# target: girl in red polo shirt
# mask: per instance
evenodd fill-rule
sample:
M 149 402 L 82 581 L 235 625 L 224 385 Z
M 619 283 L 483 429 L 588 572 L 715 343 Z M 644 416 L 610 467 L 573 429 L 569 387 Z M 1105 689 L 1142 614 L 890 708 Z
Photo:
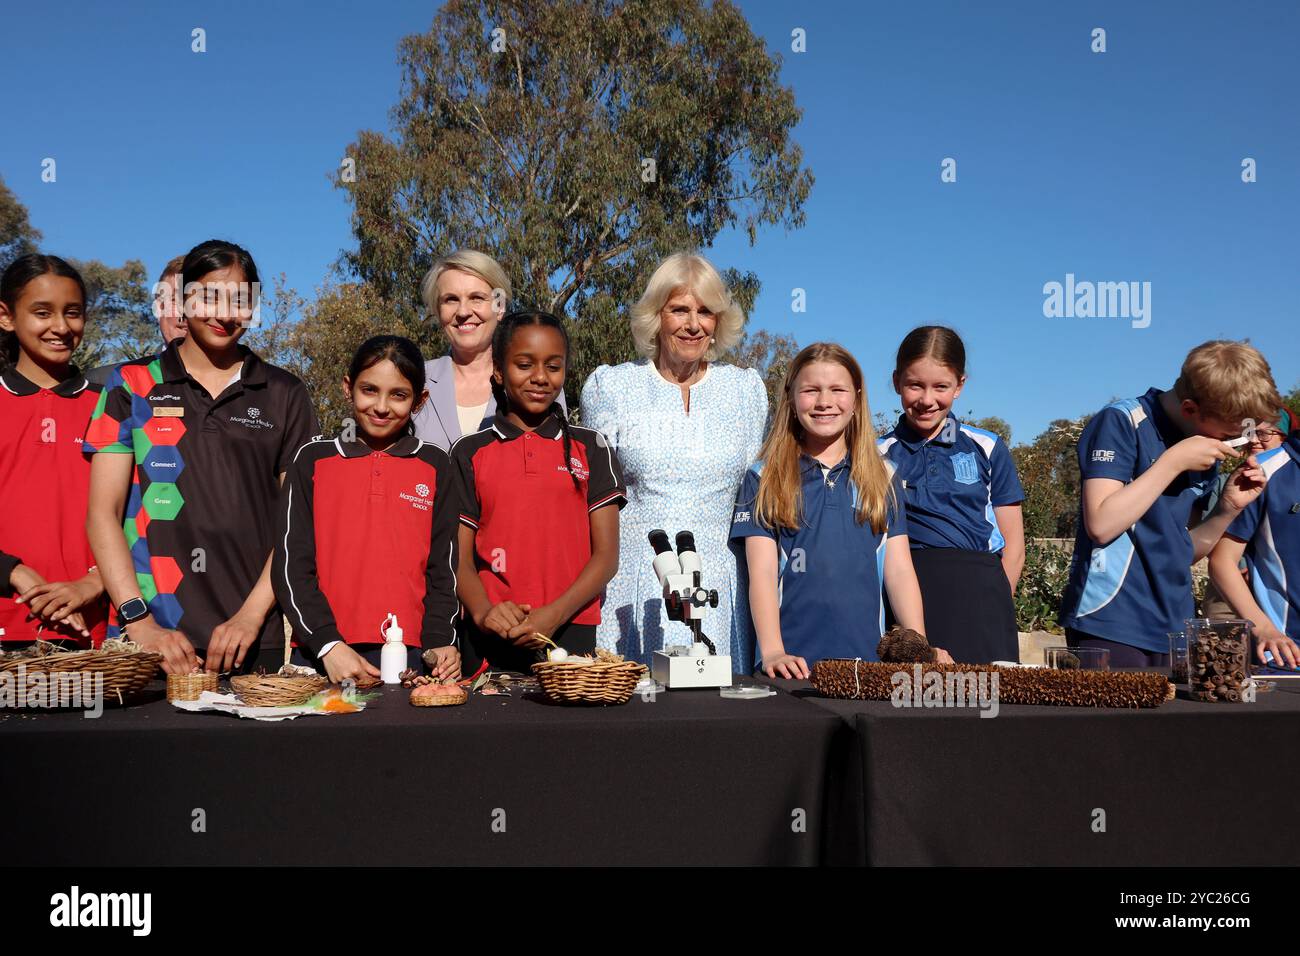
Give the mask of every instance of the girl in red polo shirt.
M 618 510 L 626 501 L 620 466 L 608 442 L 596 430 L 570 425 L 558 403 L 569 358 L 569 341 L 562 321 L 548 313 L 531 311 L 511 313 L 501 320 L 492 340 L 493 388 L 498 408 L 491 427 L 459 439 L 450 450 L 460 486 L 460 566 L 457 591 L 472 629 L 464 650 L 484 659 L 495 669 L 527 671 L 537 659 L 543 636 L 572 653 L 593 652 L 602 592 L 618 568 Z
M 6 502 L 4 521 L 0 522 L 0 550 L 14 556 L 6 562 L 11 568 L 0 584 L 0 640 L 7 645 L 39 639 L 58 639 L 79 645 L 103 641 L 106 617 L 104 590 L 85 532 L 89 463 L 81 453 L 81 441 L 98 396 L 71 360 L 82 339 L 85 325 L 85 284 L 76 269 L 56 256 L 31 254 L 11 262 L 0 280 L 0 498 Z
M 435 649 L 434 675 L 444 679 L 458 679 L 461 667 L 455 624 L 459 612 L 455 591 L 457 504 L 449 459 L 444 451 L 415 437 L 411 418 L 427 398 L 424 360 L 416 344 L 399 336 L 379 335 L 364 342 L 355 355 L 342 383 L 353 404 L 352 418 L 338 438 L 313 440 L 299 450 L 286 474 L 279 512 L 271 580 L 279 603 L 289 617 L 299 646 L 297 662 L 323 669 L 333 681 L 379 675 L 379 661 L 390 615 L 395 615 L 407 647 L 408 666 L 419 670 L 422 649 Z

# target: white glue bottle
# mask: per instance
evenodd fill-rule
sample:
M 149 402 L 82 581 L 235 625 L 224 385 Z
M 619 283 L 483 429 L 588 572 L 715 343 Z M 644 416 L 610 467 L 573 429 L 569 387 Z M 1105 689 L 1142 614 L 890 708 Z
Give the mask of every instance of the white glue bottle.
M 386 684 L 399 684 L 401 674 L 407 667 L 407 652 L 404 643 L 404 634 L 395 614 L 389 613 L 379 631 L 384 638 L 380 661 L 381 679 Z

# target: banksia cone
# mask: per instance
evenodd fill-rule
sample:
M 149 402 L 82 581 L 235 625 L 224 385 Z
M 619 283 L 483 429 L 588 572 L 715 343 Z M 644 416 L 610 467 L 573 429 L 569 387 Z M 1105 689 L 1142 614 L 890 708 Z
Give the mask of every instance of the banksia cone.
M 935 660 L 936 654 L 925 636 L 913 630 L 896 625 L 882 636 L 877 646 L 877 655 L 882 662 L 914 662 L 927 663 Z
M 1007 668 L 979 665 L 921 663 L 923 676 L 932 672 L 965 675 L 986 673 L 999 675 L 998 698 L 1000 704 L 1135 708 L 1155 708 L 1167 699 L 1168 682 L 1164 674 L 1137 672 L 1112 672 L 1081 670 L 1052 670 L 1040 668 Z M 827 697 L 872 700 L 890 700 L 895 690 L 894 674 L 903 673 L 910 685 L 914 679 L 913 666 L 901 667 L 896 663 L 863 662 L 846 659 L 829 659 L 814 663 L 810 679 L 815 689 Z

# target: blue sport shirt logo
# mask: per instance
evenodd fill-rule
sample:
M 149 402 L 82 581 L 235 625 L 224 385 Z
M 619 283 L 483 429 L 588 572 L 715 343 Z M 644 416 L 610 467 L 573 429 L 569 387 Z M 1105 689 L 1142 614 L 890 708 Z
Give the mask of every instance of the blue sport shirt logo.
M 979 473 L 977 461 L 974 453 L 968 452 L 966 453 L 957 453 L 951 456 L 951 460 L 954 471 L 955 480 L 959 483 L 966 484 L 976 484 L 979 480 Z

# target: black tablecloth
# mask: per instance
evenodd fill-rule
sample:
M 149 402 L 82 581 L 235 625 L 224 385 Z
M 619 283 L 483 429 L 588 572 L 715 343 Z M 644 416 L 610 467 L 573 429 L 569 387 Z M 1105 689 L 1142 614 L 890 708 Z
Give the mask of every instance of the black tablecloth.
M 851 750 L 842 720 L 784 694 L 757 700 L 722 700 L 716 690 L 676 691 L 614 707 L 563 707 L 534 698 L 474 696 L 462 707 L 414 708 L 403 690 L 391 687 L 363 713 L 267 723 L 221 715 L 182 713 L 163 701 L 106 711 L 98 720 L 67 713 L 0 712 L 0 762 L 6 781 L 7 865 L 46 864 L 816 864 L 822 859 L 826 769 L 834 747 Z M 206 814 L 206 833 L 192 832 L 196 808 Z
M 1300 688 L 1282 683 L 1250 704 L 1207 704 L 1179 698 L 1150 711 L 1003 705 L 995 718 L 980 718 L 976 709 L 896 708 L 889 702 L 821 699 L 805 681 L 771 682 L 840 717 L 856 729 L 858 752 L 842 776 L 859 787 L 831 796 L 839 804 L 828 862 L 865 862 L 871 865 L 1044 865 L 1177 866 L 1294 865 L 1300 862 L 1300 833 L 1289 819 L 1300 789 Z M 1105 811 L 1105 832 L 1094 832 L 1094 810 Z

